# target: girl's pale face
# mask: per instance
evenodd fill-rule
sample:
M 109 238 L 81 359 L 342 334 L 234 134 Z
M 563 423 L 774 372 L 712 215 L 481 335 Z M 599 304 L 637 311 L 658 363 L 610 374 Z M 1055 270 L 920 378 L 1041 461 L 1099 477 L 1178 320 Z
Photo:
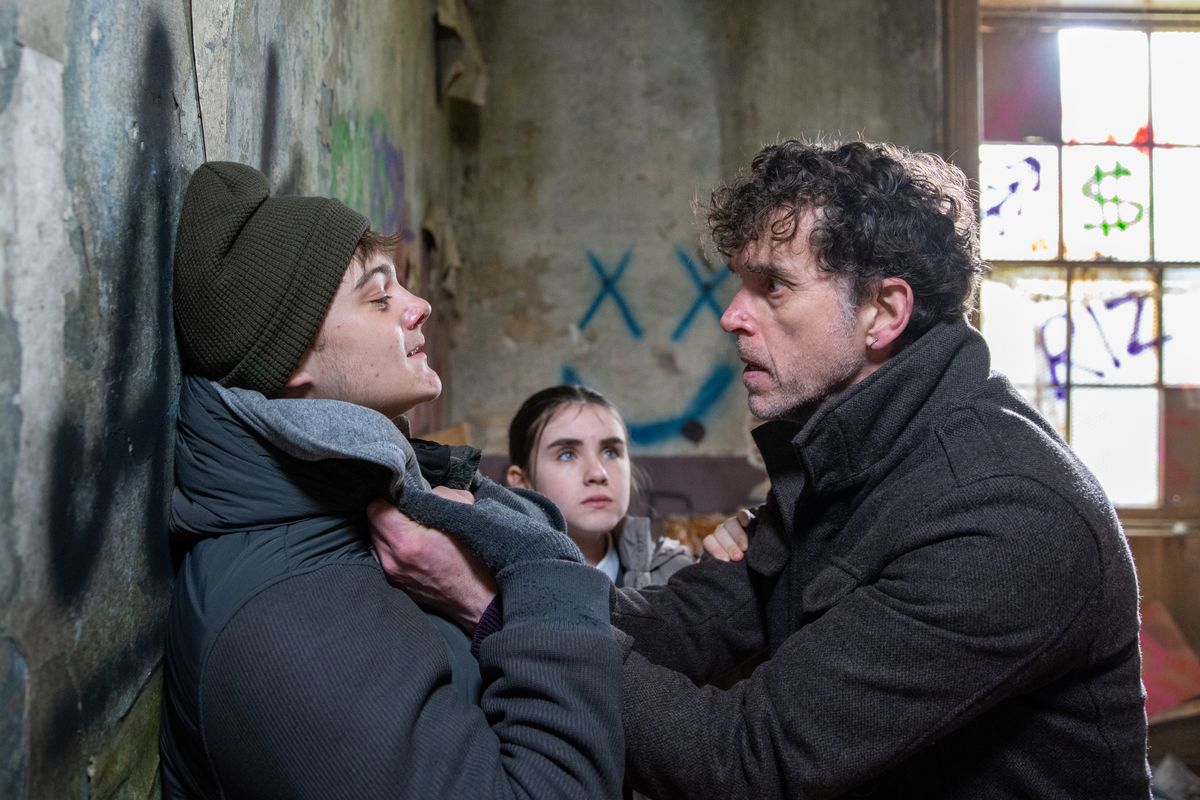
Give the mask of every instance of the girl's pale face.
M 563 513 L 570 533 L 575 537 L 589 537 L 609 533 L 627 513 L 631 494 L 631 470 L 624 428 L 619 419 L 606 408 L 591 404 L 572 403 L 557 410 L 543 429 L 532 464 L 533 488 L 550 498 Z

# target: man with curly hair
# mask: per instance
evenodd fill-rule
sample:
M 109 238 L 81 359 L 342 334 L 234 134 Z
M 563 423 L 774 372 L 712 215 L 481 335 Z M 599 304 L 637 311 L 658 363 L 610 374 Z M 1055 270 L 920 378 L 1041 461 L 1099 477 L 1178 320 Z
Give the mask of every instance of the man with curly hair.
M 963 173 L 935 156 L 862 141 L 831 148 L 792 140 L 766 147 L 754 158 L 749 175 L 714 193 L 708 215 L 712 236 L 741 284 L 721 320 L 736 339 L 751 411 L 766 422 L 754 431 L 773 488 L 748 531 L 749 549 L 683 569 L 664 587 L 613 592 L 613 622 L 626 636 L 622 702 L 630 786 L 656 797 L 1111 798 L 1149 797 L 1135 573 L 1112 505 L 1090 473 L 1049 424 L 990 366 L 987 344 L 966 320 L 981 271 L 976 219 Z

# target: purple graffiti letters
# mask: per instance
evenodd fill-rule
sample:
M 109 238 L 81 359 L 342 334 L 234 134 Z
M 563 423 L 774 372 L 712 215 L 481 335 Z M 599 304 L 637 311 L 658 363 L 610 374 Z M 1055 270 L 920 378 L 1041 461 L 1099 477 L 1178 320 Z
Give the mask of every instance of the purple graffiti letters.
M 1066 313 L 1053 315 L 1039 326 L 1037 333 L 1037 341 L 1049 368 L 1050 381 L 1058 398 L 1062 399 L 1066 396 L 1067 370 L 1072 366 L 1104 379 L 1106 370 L 1075 362 L 1071 365 L 1066 342 L 1075 336 L 1077 330 L 1073 319 Z M 1128 356 L 1137 356 L 1168 341 L 1171 337 L 1165 333 L 1149 341 L 1141 341 L 1141 326 L 1145 302 L 1153 296 L 1145 292 L 1131 292 L 1104 301 L 1100 310 L 1105 318 L 1112 319 L 1108 313 L 1128 303 L 1135 303 L 1134 316 L 1125 349 Z M 1101 315 L 1092 303 L 1085 301 L 1080 305 L 1091 321 L 1103 347 L 1111 361 L 1113 369 L 1122 369 L 1122 361 L 1112 347 Z M 1060 320 L 1068 328 L 1062 338 L 1063 344 L 1061 349 L 1052 348 L 1049 342 L 1048 330 Z

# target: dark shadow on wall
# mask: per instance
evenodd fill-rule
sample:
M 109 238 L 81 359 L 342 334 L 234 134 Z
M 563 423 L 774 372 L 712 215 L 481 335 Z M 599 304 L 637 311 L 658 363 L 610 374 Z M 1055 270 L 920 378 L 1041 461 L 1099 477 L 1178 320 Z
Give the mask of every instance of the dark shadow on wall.
M 144 578 L 155 587 L 164 587 L 170 573 L 165 537 L 169 464 L 167 459 L 174 386 L 171 377 L 174 345 L 170 295 L 173 239 L 177 188 L 172 185 L 172 136 L 178 105 L 164 77 L 172 74 L 174 61 L 168 34 L 160 19 L 151 24 L 142 65 L 142 84 L 135 111 L 141 145 L 129 163 L 124 177 L 120 232 L 116 241 L 104 244 L 97 260 L 87 259 L 83 284 L 103 282 L 115 291 L 106 297 L 109 309 L 101 309 L 98 291 L 90 308 L 86 299 L 68 312 L 66 338 L 67 357 L 83 355 L 84 364 L 97 349 L 106 353 L 104 365 L 86 375 L 94 390 L 70 405 L 53 438 L 54 465 L 49 496 L 50 567 L 55 590 L 65 606 L 75 601 L 87 588 L 106 537 L 133 535 L 133 531 L 110 529 L 120 503 L 139 505 L 147 558 Z M 148 475 L 145 498 L 129 496 L 125 485 L 132 475 Z M 85 414 L 97 405 L 103 424 L 89 436 Z M 138 381 L 139 371 L 150 379 Z
M 180 108 L 170 86 L 176 58 L 167 26 L 156 16 L 148 20 L 137 93 L 128 111 L 135 123 L 139 147 L 116 162 L 113 203 L 118 204 L 116 233 L 104 241 L 96 230 L 76 230 L 74 244 L 84 265 L 78 297 L 67 313 L 64 333 L 67 363 L 66 410 L 52 435 L 53 467 L 47 494 L 49 568 L 54 594 L 65 608 L 79 608 L 90 592 L 102 592 L 119 601 L 123 587 L 98 585 L 99 577 L 123 574 L 107 565 L 105 554 L 124 538 L 142 535 L 145 555 L 138 591 L 150 594 L 165 592 L 172 572 L 167 538 L 167 516 L 172 467 L 170 460 L 177 389 L 171 287 L 175 227 L 188 171 L 180 167 L 178 147 Z M 139 691 L 161 652 L 165 620 L 151 618 L 121 645 L 110 645 L 92 670 L 66 679 L 48 678 L 49 685 L 66 691 L 51 690 L 52 704 L 37 725 L 41 767 L 56 775 L 81 769 L 83 737 L 126 694 Z M 269 177 L 276 164 L 280 100 L 280 55 L 275 44 L 269 46 L 264 91 L 260 167 Z M 305 158 L 294 145 L 278 193 L 294 193 L 300 188 Z M 71 187 L 94 205 L 103 205 L 101 190 L 83 181 Z M 92 159 L 93 154 L 68 152 L 67 159 Z M 104 97 L 101 103 L 121 103 L 119 97 Z
M 90 371 L 91 385 L 105 388 L 102 396 L 84 396 L 61 421 L 54 437 L 54 470 L 49 500 L 51 567 L 57 596 L 68 606 L 85 591 L 106 536 L 127 533 L 108 530 L 120 500 L 136 501 L 120 491 L 131 473 L 150 475 L 149 494 L 144 500 L 148 579 L 162 586 L 170 574 L 165 535 L 169 465 L 166 456 L 175 386 L 167 379 L 172 373 L 174 342 L 170 295 L 174 232 L 180 194 L 173 180 L 172 144 L 179 104 L 162 78 L 172 73 L 174 58 L 167 32 L 160 19 L 151 24 L 142 65 L 142 84 L 135 113 L 142 145 L 127 167 L 121 217 L 125 223 L 116 242 L 105 243 L 102 258 L 88 260 L 84 283 L 106 280 L 117 291 L 106 298 L 114 314 L 99 314 L 100 293 L 97 288 L 67 316 L 67 348 L 78 351 L 80 362 L 87 363 L 96 349 L 107 350 L 105 366 Z M 268 52 L 260 167 L 269 176 L 274 165 L 280 89 L 278 48 L 272 44 Z M 288 175 L 281 181 L 280 192 L 296 191 L 303 169 L 303 156 L 293 151 Z M 103 426 L 89 437 L 84 411 L 102 404 Z M 135 378 L 148 357 L 155 380 L 146 385 Z M 151 353 L 147 351 L 143 325 L 159 333 Z M 109 342 L 108 348 L 97 347 L 95 342 Z
M 293 147 L 290 153 L 288 174 L 280 181 L 276 182 L 272 173 L 274 169 L 280 100 L 279 61 L 278 46 L 274 43 L 268 46 L 266 77 L 262 107 L 263 108 L 262 133 L 260 141 L 260 169 L 276 187 L 274 194 L 291 195 L 299 193 L 304 160 L 298 144 Z
M 166 592 L 170 571 L 167 543 L 167 503 L 170 480 L 169 444 L 173 429 L 175 393 L 174 332 L 170 295 L 175 221 L 181 190 L 178 167 L 171 159 L 180 110 L 167 77 L 174 73 L 174 55 L 162 19 L 153 19 L 146 40 L 134 115 L 140 144 L 125 164 L 125 174 L 112 185 L 123 188 L 115 241 L 76 243 L 86 260 L 78 300 L 66 314 L 67 409 L 53 435 L 53 469 L 47 494 L 49 567 L 56 596 L 69 609 L 91 590 L 115 594 L 129 590 L 118 585 L 93 585 L 105 542 L 141 534 L 145 545 L 142 577 L 111 571 L 139 582 L 139 592 L 153 594 Z M 65 759 L 79 758 L 80 737 L 125 690 L 141 687 L 161 652 L 163 619 L 151 619 L 122 646 L 99 643 L 111 650 L 94 672 L 76 676 L 73 693 L 58 693 L 34 747 L 50 774 L 62 774 Z M 75 191 L 101 192 L 100 188 L 84 186 Z

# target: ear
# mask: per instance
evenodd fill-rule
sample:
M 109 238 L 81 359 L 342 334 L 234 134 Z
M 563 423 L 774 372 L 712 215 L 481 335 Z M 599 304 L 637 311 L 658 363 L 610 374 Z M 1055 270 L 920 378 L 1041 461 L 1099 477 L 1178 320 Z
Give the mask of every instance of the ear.
M 302 357 L 295 371 L 285 384 L 281 395 L 288 397 L 305 397 L 309 395 L 315 383 L 314 378 L 309 368 L 309 363 L 311 356 L 311 348 Z
M 866 304 L 865 344 L 869 353 L 890 356 L 893 351 L 892 345 L 901 335 L 907 327 L 913 308 L 913 294 L 910 285 L 903 278 L 889 277 L 881 281 L 873 297 Z
M 507 468 L 505 476 L 506 485 L 510 487 L 530 489 L 533 488 L 528 481 L 523 470 L 519 467 L 515 465 L 511 465 Z

